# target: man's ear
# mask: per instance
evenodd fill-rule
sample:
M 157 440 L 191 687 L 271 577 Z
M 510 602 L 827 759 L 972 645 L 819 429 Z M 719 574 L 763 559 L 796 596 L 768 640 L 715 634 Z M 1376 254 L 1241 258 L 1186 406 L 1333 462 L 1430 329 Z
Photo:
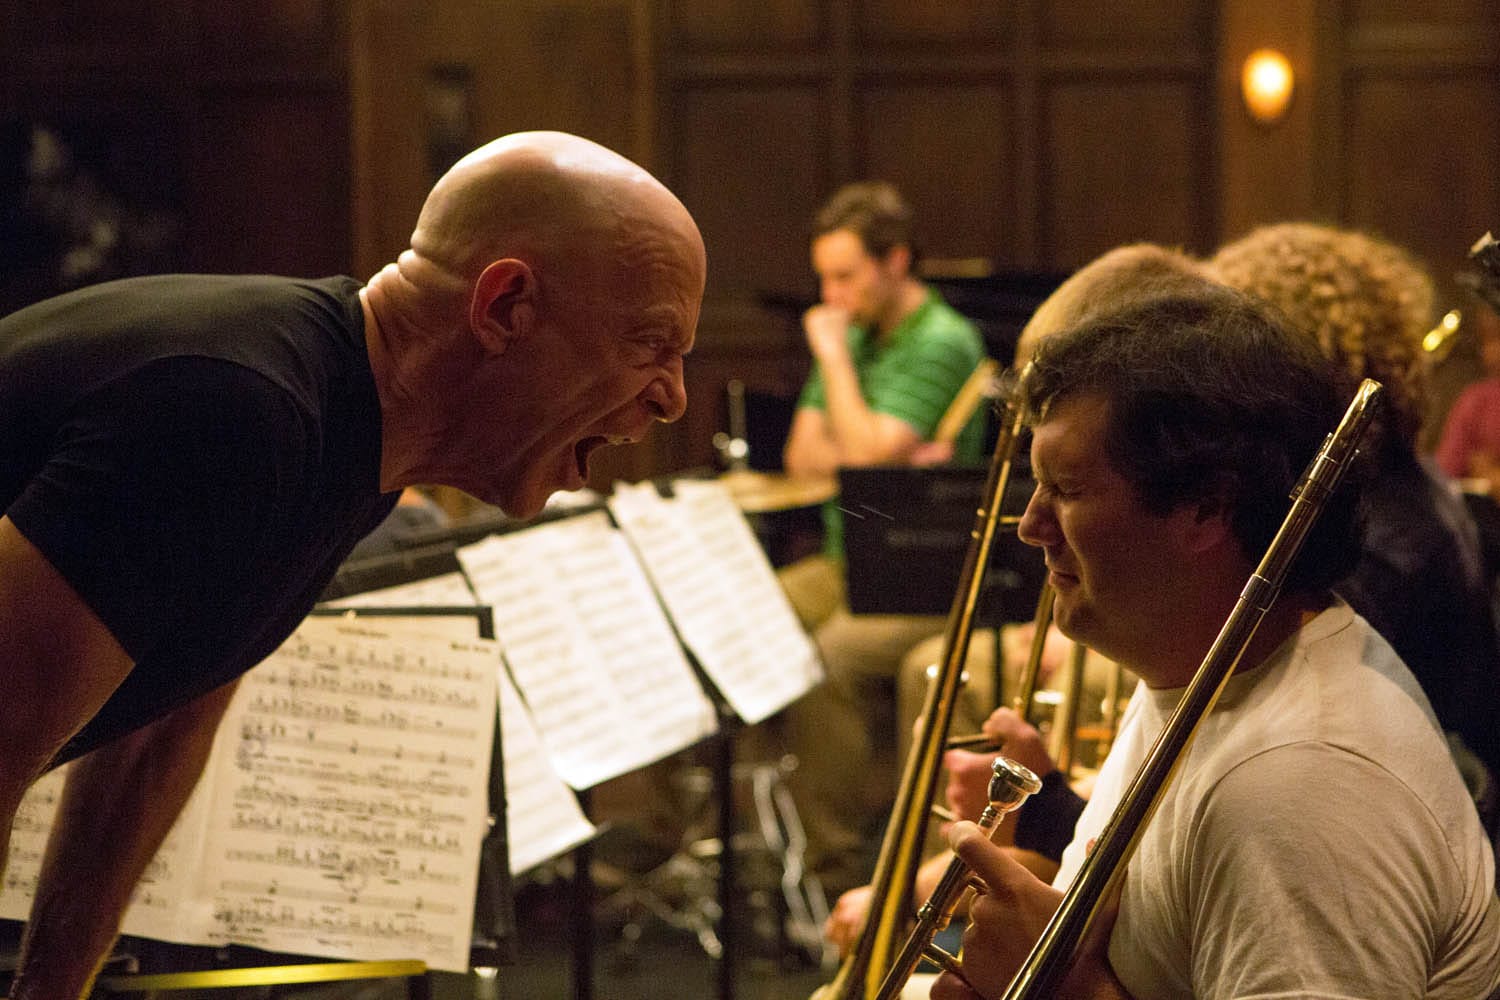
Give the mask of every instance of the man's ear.
M 1233 540 L 1233 530 L 1230 522 L 1231 512 L 1227 504 L 1220 498 L 1214 497 L 1184 507 L 1180 513 L 1182 537 L 1188 551 L 1195 553 L 1206 552 L 1228 540 Z
M 897 244 L 888 251 L 883 261 L 886 271 L 894 276 L 906 276 L 911 272 L 912 256 L 910 247 L 905 244 Z
M 475 282 L 469 309 L 470 329 L 488 353 L 501 354 L 511 342 L 527 335 L 535 321 L 536 311 L 537 284 L 534 271 L 523 261 L 511 257 L 489 263 Z

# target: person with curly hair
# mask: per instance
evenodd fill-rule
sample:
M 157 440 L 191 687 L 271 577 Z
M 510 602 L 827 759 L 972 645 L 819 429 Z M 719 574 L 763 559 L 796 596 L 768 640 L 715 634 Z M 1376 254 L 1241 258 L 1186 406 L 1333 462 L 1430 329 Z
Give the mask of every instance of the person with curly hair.
M 1486 765 L 1490 775 L 1465 767 L 1475 797 L 1493 803 L 1493 777 L 1500 769 L 1500 651 L 1476 527 L 1452 485 L 1417 452 L 1416 442 L 1427 400 L 1427 374 L 1420 340 L 1432 325 L 1433 283 L 1419 262 L 1400 247 L 1368 233 L 1305 222 L 1266 225 L 1221 248 L 1206 264 L 1211 277 L 1272 304 L 1352 378 L 1370 377 L 1384 384 L 1388 406 L 1373 485 L 1366 491 L 1362 551 L 1355 569 L 1336 589 L 1390 643 L 1419 680 L 1443 727 Z M 1472 765 L 1471 757 L 1455 747 L 1461 766 Z

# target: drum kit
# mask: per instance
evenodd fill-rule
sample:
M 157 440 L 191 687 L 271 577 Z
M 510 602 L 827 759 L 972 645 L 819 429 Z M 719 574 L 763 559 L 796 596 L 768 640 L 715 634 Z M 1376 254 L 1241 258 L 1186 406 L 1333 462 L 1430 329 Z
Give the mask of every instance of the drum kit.
M 718 478 L 726 487 L 740 509 L 747 514 L 765 514 L 815 506 L 833 498 L 837 490 L 837 482 L 834 476 L 797 476 L 746 469 L 734 469 L 721 474 Z
M 714 434 L 713 445 L 727 469 L 718 478 L 726 487 L 739 508 L 747 515 L 771 514 L 816 506 L 833 498 L 837 491 L 837 480 L 832 474 L 817 476 L 795 476 L 779 473 L 749 469 L 749 445 L 747 437 L 746 386 L 740 379 L 729 379 L 725 389 L 730 429 Z

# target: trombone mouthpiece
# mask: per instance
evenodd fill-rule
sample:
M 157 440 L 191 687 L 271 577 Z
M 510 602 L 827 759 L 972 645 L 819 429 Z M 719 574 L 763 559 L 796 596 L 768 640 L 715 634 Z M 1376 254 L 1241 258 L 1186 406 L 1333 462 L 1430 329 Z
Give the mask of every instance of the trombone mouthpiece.
M 1026 799 L 1040 789 L 1041 781 L 1030 769 L 1002 755 L 996 757 L 992 765 L 992 774 L 988 787 L 988 795 L 991 806 L 1003 812 L 1009 812 L 1023 804 Z

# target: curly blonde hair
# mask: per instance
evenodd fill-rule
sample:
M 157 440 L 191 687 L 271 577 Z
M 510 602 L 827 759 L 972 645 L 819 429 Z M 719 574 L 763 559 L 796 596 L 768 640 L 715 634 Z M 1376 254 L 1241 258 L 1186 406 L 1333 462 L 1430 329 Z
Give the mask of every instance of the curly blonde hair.
M 1314 337 L 1324 354 L 1356 378 L 1370 377 L 1383 383 L 1390 403 L 1393 429 L 1409 444 L 1415 443 L 1427 402 L 1428 378 L 1421 342 L 1432 323 L 1435 295 L 1433 282 L 1417 259 L 1401 248 L 1368 233 L 1303 222 L 1263 226 L 1220 249 L 1206 264 L 1210 277 L 1273 304 L 1300 330 Z

